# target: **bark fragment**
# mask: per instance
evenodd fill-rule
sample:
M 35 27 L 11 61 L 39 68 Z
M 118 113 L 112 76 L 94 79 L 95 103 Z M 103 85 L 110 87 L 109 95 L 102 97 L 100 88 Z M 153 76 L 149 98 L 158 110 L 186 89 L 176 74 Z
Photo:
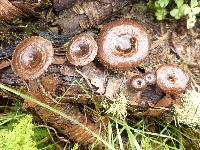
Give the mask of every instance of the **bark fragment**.
M 10 21 L 18 17 L 22 16 L 23 12 L 19 9 L 13 5 L 7 0 L 1 0 L 0 3 L 0 19 L 2 19 L 6 21 Z
M 36 11 L 35 13 L 31 5 L 31 4 L 24 2 L 18 1 L 14 1 L 10 2 L 7 0 L 1 0 L 0 3 L 0 19 L 2 19 L 7 22 L 11 22 L 16 19 L 19 18 L 23 17 L 36 16 Z
M 54 25 L 58 25 L 65 34 L 69 35 L 73 35 L 75 34 L 91 27 L 95 27 L 95 26 L 100 24 L 105 20 L 111 17 L 114 13 L 118 11 L 124 6 L 127 4 L 127 1 L 121 0 L 117 0 L 107 3 L 106 3 L 99 1 L 82 1 L 80 0 L 76 2 L 73 7 L 62 14 L 57 19 L 54 23 Z
M 59 11 L 70 8 L 74 3 L 76 0 L 53 0 L 53 9 L 54 7 L 55 11 Z

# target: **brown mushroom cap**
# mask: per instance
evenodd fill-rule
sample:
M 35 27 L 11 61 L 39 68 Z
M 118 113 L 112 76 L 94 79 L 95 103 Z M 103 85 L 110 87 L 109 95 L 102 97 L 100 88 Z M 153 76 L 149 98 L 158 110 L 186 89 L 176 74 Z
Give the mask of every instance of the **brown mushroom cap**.
M 84 33 L 76 36 L 71 40 L 67 48 L 66 55 L 67 58 L 70 63 L 76 66 L 83 66 L 88 64 L 94 60 L 97 54 L 98 47 L 96 42 L 92 35 Z
M 133 76 L 130 82 L 131 89 L 132 88 L 133 88 L 137 90 L 141 90 L 145 88 L 146 86 L 147 88 L 147 84 L 146 81 L 143 79 L 144 78 L 138 75 L 135 76 Z
M 98 57 L 101 63 L 103 64 L 107 67 L 111 69 L 122 70 L 127 70 L 137 65 L 142 62 L 147 55 L 148 55 L 149 43 L 148 35 L 143 26 L 134 20 L 130 19 L 121 19 L 119 20 L 113 21 L 105 25 L 100 32 L 98 43 L 99 48 L 98 53 Z
M 34 79 L 38 77 L 46 71 L 48 67 L 51 63 L 53 59 L 53 55 L 54 53 L 53 48 L 51 42 L 41 37 L 37 36 L 34 36 L 24 39 L 20 44 L 19 43 L 13 53 L 11 65 L 12 67 L 12 69 L 16 75 L 23 79 L 28 80 Z
M 158 69 L 156 72 L 157 81 L 157 85 L 166 93 L 174 94 L 175 93 L 179 93 L 183 92 L 186 88 L 189 80 L 189 78 L 185 72 L 181 69 L 176 66 L 170 65 L 164 65 L 159 68 Z
M 144 78 L 147 83 L 150 84 L 155 84 L 156 80 L 156 77 L 154 73 L 148 72 L 144 74 Z

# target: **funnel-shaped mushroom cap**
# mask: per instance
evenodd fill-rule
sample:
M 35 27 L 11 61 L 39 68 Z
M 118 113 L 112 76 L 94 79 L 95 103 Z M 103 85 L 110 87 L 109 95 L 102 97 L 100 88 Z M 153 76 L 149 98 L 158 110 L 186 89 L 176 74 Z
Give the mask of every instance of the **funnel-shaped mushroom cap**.
M 131 88 L 133 88 L 137 90 L 141 90 L 145 88 L 146 86 L 147 88 L 147 84 L 145 80 L 140 76 L 136 75 L 137 76 L 133 76 L 130 83 Z
M 111 69 L 120 70 L 127 70 L 141 63 L 148 54 L 149 42 L 147 33 L 141 24 L 140 24 L 134 20 L 130 19 L 121 19 L 119 20 L 113 21 L 105 25 L 100 32 L 98 44 L 99 48 L 98 53 L 98 57 L 101 63 L 107 67 Z
M 13 53 L 11 66 L 12 64 L 12 69 L 16 75 L 23 79 L 28 80 L 34 79 L 38 77 L 45 72 L 50 64 L 52 63 L 53 57 L 54 52 L 53 49 L 51 42 L 41 37 L 37 36 L 34 36 L 24 39 L 20 44 L 19 43 Z
M 154 73 L 148 72 L 146 74 L 145 72 L 144 79 L 146 80 L 147 84 L 155 84 L 156 80 L 156 77 Z
M 166 93 L 170 93 L 171 94 L 183 92 L 186 89 L 189 79 L 188 75 L 181 69 L 176 66 L 170 65 L 164 65 L 160 67 L 156 72 L 157 81 L 156 81 L 158 86 Z
M 92 35 L 84 33 L 76 36 L 71 40 L 67 48 L 66 55 L 67 58 L 70 63 L 76 66 L 83 66 L 88 64 L 94 60 L 97 54 L 98 47 L 96 42 Z

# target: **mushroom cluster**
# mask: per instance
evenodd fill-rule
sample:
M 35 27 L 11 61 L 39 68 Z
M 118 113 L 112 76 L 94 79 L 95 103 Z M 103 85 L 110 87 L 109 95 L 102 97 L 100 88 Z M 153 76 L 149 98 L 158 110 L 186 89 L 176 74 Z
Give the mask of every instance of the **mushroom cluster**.
M 68 62 L 74 66 L 81 66 L 83 71 L 84 66 L 89 64 L 97 58 L 106 68 L 117 71 L 126 71 L 140 64 L 148 56 L 149 42 L 149 37 L 143 26 L 134 20 L 130 19 L 121 19 L 112 22 L 105 25 L 100 32 L 98 39 L 92 33 L 82 33 L 72 38 L 67 45 L 65 57 Z M 54 60 L 54 50 L 51 42 L 39 36 L 33 36 L 23 40 L 16 48 L 13 53 L 11 66 L 14 73 L 23 80 L 28 80 L 29 84 L 28 88 L 31 95 L 37 99 L 42 98 L 44 103 L 50 104 L 53 106 L 56 101 L 51 102 L 55 96 L 51 93 L 56 93 L 57 87 L 61 85 L 57 81 L 57 74 L 49 77 L 45 80 L 43 75 Z M 148 106 L 144 102 L 140 107 L 146 107 L 150 106 L 155 108 L 171 106 L 173 100 L 171 100 L 172 94 L 178 94 L 182 92 L 186 89 L 189 79 L 189 78 L 185 72 L 176 66 L 170 65 L 163 65 L 156 70 L 156 73 L 148 72 L 142 75 L 132 76 L 131 80 L 128 80 L 129 87 L 139 93 L 141 97 L 147 97 L 147 102 Z M 54 123 L 51 125 L 64 129 L 64 134 L 68 135 L 77 142 L 84 143 L 93 143 L 92 135 L 89 134 L 81 128 L 74 124 L 54 114 L 50 113 L 44 109 L 34 105 L 25 101 L 24 108 L 34 107 L 38 114 L 45 120 Z M 120 78 L 120 80 L 116 82 L 111 81 L 117 79 L 114 77 L 106 83 L 108 88 L 98 91 L 103 91 L 105 97 L 109 98 L 113 96 L 117 90 L 112 93 L 110 89 L 114 87 L 117 89 L 115 85 L 124 85 Z M 101 123 L 97 128 L 95 123 L 86 121 L 89 128 L 94 132 L 99 131 Z M 85 116 L 74 113 L 69 111 L 69 114 L 79 121 L 84 122 Z M 96 73 L 91 75 L 92 77 L 101 74 L 97 77 L 104 78 L 101 80 L 94 80 L 98 81 L 95 85 L 99 84 L 99 82 L 106 81 L 106 77 L 103 76 L 100 71 L 96 71 Z M 156 108 L 154 113 L 152 110 L 148 109 L 145 113 L 151 116 L 158 116 L 157 110 Z M 138 95 L 128 90 L 126 97 L 130 99 L 132 95 Z M 42 84 L 38 84 L 37 79 L 41 77 Z M 88 67 L 87 72 L 93 72 L 91 68 Z M 147 93 L 152 93 L 153 97 L 151 98 Z M 76 134 L 79 130 L 83 135 Z M 58 108 L 62 109 L 62 106 L 58 104 Z M 164 109 L 158 112 L 160 114 L 166 109 Z M 152 88 L 148 89 L 148 87 L 155 87 L 158 89 Z M 46 82 L 47 82 L 46 86 L 42 85 Z M 139 104 L 133 102 L 132 105 Z M 102 87 L 104 87 L 104 83 L 102 83 Z M 132 104 L 129 100 L 128 104 Z M 153 93 L 159 93 L 157 95 Z
M 127 70 L 132 68 L 136 66 L 144 60 L 148 56 L 149 40 L 148 35 L 143 26 L 134 20 L 130 19 L 118 19 L 120 20 L 113 21 L 103 26 L 101 30 L 97 42 L 94 36 L 90 33 L 84 33 L 77 35 L 71 39 L 67 46 L 66 51 L 66 57 L 69 63 L 75 66 L 83 66 L 88 64 L 94 60 L 97 56 L 100 62 L 109 69 L 118 70 Z M 34 36 L 26 39 L 21 42 L 16 48 L 13 54 L 12 63 L 12 68 L 16 75 L 25 80 L 29 80 L 37 78 L 44 73 L 52 62 L 53 58 L 53 47 L 50 41 L 38 36 Z M 156 83 L 165 93 L 179 93 L 185 90 L 186 87 L 189 80 L 189 77 L 179 68 L 175 66 L 169 65 L 164 65 L 157 70 L 155 75 L 149 72 L 141 76 L 136 76 L 132 77 L 130 85 L 135 89 L 140 90 L 144 89 L 147 85 Z
M 149 85 L 155 84 L 156 80 L 156 78 L 155 74 L 149 72 L 147 73 L 146 73 L 142 76 L 137 75 L 132 77 L 131 79 L 130 86 L 130 87 L 135 89 L 138 90 L 142 90 L 148 86 Z
M 156 84 L 164 93 L 171 94 L 178 94 L 184 91 L 188 85 L 189 79 L 188 75 L 181 69 L 176 66 L 172 65 L 164 65 L 160 67 L 159 67 L 156 72 L 156 76 L 154 73 L 149 73 L 151 72 L 146 73 L 142 76 L 133 76 L 130 83 L 130 87 L 135 89 L 137 90 L 141 90 L 148 86 L 146 85 Z
M 148 35 L 143 26 L 134 20 L 130 19 L 120 19 L 107 24 L 103 27 L 99 34 L 98 43 L 95 39 L 92 34 L 87 33 L 83 33 L 78 35 L 71 39 L 67 46 L 66 51 L 66 57 L 69 63 L 76 66 L 83 66 L 88 64 L 94 60 L 97 54 L 97 56 L 101 63 L 109 69 L 120 70 L 127 70 L 134 67 L 140 63 L 147 57 L 148 53 L 149 44 L 149 40 Z M 33 79 L 39 77 L 48 67 L 51 63 L 53 58 L 53 49 L 51 43 L 41 37 L 30 37 L 30 38 L 23 40 L 16 48 L 13 55 L 12 64 L 13 71 L 20 77 L 23 79 Z
M 148 55 L 149 41 L 148 35 L 143 26 L 131 19 L 121 19 L 112 22 L 105 25 L 100 32 L 99 37 L 97 37 L 90 33 L 82 33 L 72 38 L 67 45 L 65 57 L 68 62 L 74 66 L 79 66 L 81 67 L 89 64 L 97 58 L 106 68 L 116 71 L 127 71 L 141 63 Z M 152 102 L 156 106 L 162 106 L 155 103 L 166 101 L 166 97 L 172 99 L 171 96 L 184 92 L 187 87 L 189 80 L 188 75 L 181 69 L 173 65 L 163 65 L 157 69 L 155 73 L 147 72 L 142 75 L 131 76 L 131 78 L 128 82 L 129 88 L 132 89 L 141 94 L 144 98 L 151 99 L 148 95 L 148 92 L 153 94 Z M 22 79 L 30 82 L 42 76 L 54 60 L 54 50 L 51 42 L 39 36 L 33 36 L 23 40 L 20 44 L 18 44 L 13 54 L 11 65 L 13 72 Z M 159 89 L 158 95 L 156 97 L 151 91 L 156 91 L 153 87 Z M 168 96 L 162 98 L 163 94 Z M 134 93 L 134 91 L 130 92 L 127 93 Z

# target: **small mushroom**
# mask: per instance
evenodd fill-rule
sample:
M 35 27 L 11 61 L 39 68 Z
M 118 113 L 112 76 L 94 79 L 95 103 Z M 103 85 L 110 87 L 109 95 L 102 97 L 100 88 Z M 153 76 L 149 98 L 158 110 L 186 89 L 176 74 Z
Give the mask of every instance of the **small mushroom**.
M 47 69 L 50 64 L 52 63 L 54 51 L 52 46 L 51 42 L 41 37 L 37 36 L 34 36 L 24 39 L 20 44 L 19 43 L 13 53 L 11 65 L 12 69 L 16 75 L 25 80 L 31 80 L 36 78 L 43 74 Z
M 156 72 L 157 81 L 157 85 L 166 93 L 172 94 L 179 93 L 183 92 L 186 88 L 189 81 L 189 78 L 187 74 L 181 69 L 176 66 L 170 65 L 164 65 L 159 68 L 158 69 Z
M 88 64 L 94 60 L 97 54 L 97 52 L 98 48 L 97 43 L 93 37 L 93 36 L 89 34 L 84 33 L 76 36 L 72 39 L 67 47 L 66 56 L 69 62 L 74 65 L 77 66 L 83 66 Z
M 155 84 L 156 80 L 156 76 L 152 73 L 150 72 L 146 72 L 148 73 L 145 73 L 144 77 L 145 81 L 149 84 Z
M 138 75 L 134 76 L 133 76 L 130 82 L 130 87 L 136 89 L 137 90 L 141 90 L 145 88 L 146 86 L 147 88 L 147 84 L 146 81 L 143 79 L 144 78 Z
M 121 70 L 127 70 L 138 65 L 140 63 L 146 58 L 148 54 L 149 44 L 149 40 L 148 35 L 143 26 L 134 20 L 130 19 L 122 19 L 114 21 L 113 21 L 105 25 L 100 32 L 98 43 L 99 48 L 98 53 L 98 57 L 101 63 L 110 69 Z

